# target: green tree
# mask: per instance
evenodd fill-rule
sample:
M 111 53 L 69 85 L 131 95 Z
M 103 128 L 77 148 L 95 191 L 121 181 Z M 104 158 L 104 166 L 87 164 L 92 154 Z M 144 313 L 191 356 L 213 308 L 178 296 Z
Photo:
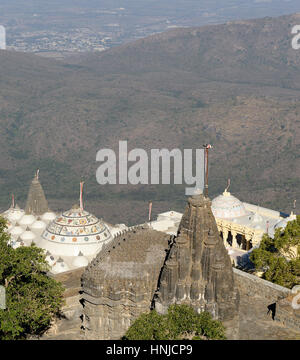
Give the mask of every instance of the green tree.
M 48 328 L 53 317 L 58 314 L 63 301 L 63 286 L 45 274 L 49 270 L 49 266 L 45 259 L 44 251 L 34 245 L 13 249 L 9 244 L 10 236 L 5 232 L 6 226 L 6 221 L 0 217 L 0 285 L 4 286 L 6 290 L 6 310 L 0 310 L 0 339 L 23 339 L 30 335 L 40 335 Z
M 211 315 L 207 312 L 203 312 L 199 314 L 194 311 L 193 308 L 187 305 L 171 305 L 168 310 L 167 314 L 163 315 L 159 315 L 154 309 L 148 313 L 140 315 L 131 326 L 126 333 L 123 339 L 128 340 L 169 340 L 192 339 L 196 340 L 205 339 L 217 339 L 219 340 L 226 339 L 225 334 L 225 329 L 221 321 L 213 320 Z
M 291 288 L 295 285 L 300 284 L 300 216 L 297 216 L 296 220 L 289 222 L 284 230 L 281 228 L 276 230 L 275 234 L 273 239 L 266 234 L 264 235 L 260 244 L 259 248 L 253 250 L 251 254 L 250 259 L 253 263 L 257 271 L 263 271 L 263 278 L 272 282 L 286 287 Z M 294 251 L 295 248 L 298 251 Z

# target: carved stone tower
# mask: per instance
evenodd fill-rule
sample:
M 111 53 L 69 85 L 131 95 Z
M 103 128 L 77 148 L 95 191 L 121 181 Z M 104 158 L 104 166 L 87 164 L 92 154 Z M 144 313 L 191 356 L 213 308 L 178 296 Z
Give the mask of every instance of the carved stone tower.
M 179 227 L 177 236 L 166 260 L 162 271 L 158 294 L 155 303 L 156 310 L 160 313 L 165 313 L 169 305 L 176 303 L 190 305 L 198 312 L 207 311 L 211 313 L 214 318 L 222 321 L 227 329 L 228 338 L 238 338 L 238 323 L 239 295 L 234 280 L 231 262 L 218 231 L 214 216 L 211 210 L 211 201 L 201 193 L 189 198 Z
M 39 181 L 38 176 L 38 171 L 37 173 L 32 181 L 29 191 L 27 199 L 26 206 L 25 210 L 26 214 L 41 215 L 48 211 L 49 210 L 47 201 L 42 187 Z

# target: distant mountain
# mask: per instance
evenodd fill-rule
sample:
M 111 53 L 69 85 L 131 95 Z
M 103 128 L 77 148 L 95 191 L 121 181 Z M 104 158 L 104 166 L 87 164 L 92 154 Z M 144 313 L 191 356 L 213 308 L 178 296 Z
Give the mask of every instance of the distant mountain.
M 109 147 L 117 150 L 119 140 L 129 140 L 129 148 L 198 148 L 207 142 L 213 143 L 210 167 L 210 195 L 214 196 L 225 189 L 227 179 L 231 178 L 231 191 L 242 200 L 289 212 L 294 199 L 299 198 L 300 152 L 300 52 L 291 48 L 291 28 L 300 22 L 300 15 L 296 15 L 228 23 L 222 25 L 177 29 L 150 37 L 97 54 L 63 63 L 26 54 L 0 51 L 0 196 L 0 207 L 8 207 L 10 193 L 14 191 L 20 202 L 24 202 L 28 184 L 36 168 L 40 168 L 41 180 L 53 209 L 62 209 L 72 205 L 78 198 L 79 178 L 86 178 L 86 201 L 88 208 L 111 222 L 138 222 L 147 219 L 147 200 L 153 200 L 153 213 L 171 208 L 181 210 L 184 203 L 184 186 L 101 186 L 96 183 L 95 174 L 98 165 L 94 159 L 99 148 Z

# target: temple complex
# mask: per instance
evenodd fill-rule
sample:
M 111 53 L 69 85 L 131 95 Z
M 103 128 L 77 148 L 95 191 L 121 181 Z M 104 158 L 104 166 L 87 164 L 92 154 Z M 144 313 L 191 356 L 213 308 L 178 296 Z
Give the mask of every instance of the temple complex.
M 30 186 L 24 211 L 13 200 L 10 208 L 2 214 L 7 220 L 10 245 L 14 248 L 34 243 L 44 251 L 51 269 L 48 275 L 62 282 L 65 287 L 66 304 L 63 309 L 64 316 L 56 321 L 43 338 L 64 339 L 120 339 L 139 315 L 154 309 L 161 314 L 165 313 L 171 304 L 188 304 L 198 312 L 209 311 L 215 319 L 221 320 L 225 326 L 228 339 L 279 338 L 300 337 L 299 310 L 294 310 L 289 305 L 294 301 L 291 290 L 271 283 L 256 276 L 231 267 L 238 264 L 238 259 L 249 255 L 253 248 L 259 246 L 263 234 L 267 233 L 272 237 L 277 229 L 284 228 L 288 222 L 295 219 L 294 213 L 287 215 L 273 210 L 242 202 L 226 190 L 212 201 L 199 190 L 189 198 L 183 214 L 170 210 L 158 215 L 156 220 L 131 227 L 121 224 L 111 225 L 91 214 L 83 207 L 81 182 L 79 202 L 68 210 L 58 214 L 50 210 L 37 173 Z M 279 314 L 271 319 L 265 310 L 272 304 L 278 304 Z
M 21 246 L 28 246 L 33 242 L 45 250 L 47 255 L 47 260 L 51 266 L 54 273 L 69 271 L 80 266 L 86 266 L 97 254 L 101 249 L 103 245 L 111 241 L 119 232 L 129 229 L 125 224 L 119 224 L 111 225 L 95 217 L 80 205 L 80 201 L 67 211 L 57 214 L 49 209 L 46 197 L 39 179 L 39 171 L 37 171 L 29 188 L 25 210 L 14 204 L 14 198 L 10 208 L 2 214 L 8 220 L 8 231 L 11 236 L 11 245 L 15 248 Z M 218 229 L 231 260 L 237 265 L 242 261 L 248 261 L 248 256 L 254 247 L 258 247 L 264 233 L 268 233 L 272 238 L 277 228 L 285 228 L 288 221 L 294 220 L 296 216 L 293 212 L 289 215 L 276 211 L 240 201 L 227 190 L 212 200 L 211 207 Z M 171 235 L 176 235 L 182 218 L 182 213 L 170 210 L 158 215 L 156 220 L 147 223 L 152 229 Z M 82 200 L 82 187 L 80 198 Z

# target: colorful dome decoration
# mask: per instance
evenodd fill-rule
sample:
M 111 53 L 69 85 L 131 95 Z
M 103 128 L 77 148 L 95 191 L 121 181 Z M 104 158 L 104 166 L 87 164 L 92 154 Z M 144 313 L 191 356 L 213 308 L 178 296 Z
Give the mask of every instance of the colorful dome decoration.
M 72 245 L 82 247 L 82 251 L 84 255 L 89 255 L 90 251 L 95 251 L 91 249 L 89 250 L 89 245 L 96 245 L 102 247 L 102 244 L 112 239 L 112 236 L 106 224 L 101 221 L 96 217 L 88 212 L 77 206 L 74 206 L 71 210 L 67 211 L 56 217 L 54 221 L 50 222 L 42 235 L 42 238 L 50 243 L 59 244 L 62 246 L 67 244 L 71 256 L 74 256 L 73 251 L 69 246 Z M 56 245 L 55 253 L 59 251 L 59 247 Z M 79 251 L 76 250 L 78 255 Z M 63 253 L 66 255 L 65 250 Z M 50 249 L 49 246 L 46 247 Z
M 226 190 L 225 190 L 222 195 L 217 196 L 216 198 L 212 200 L 212 211 L 215 217 L 220 218 L 234 218 L 248 215 L 249 214 L 246 210 L 242 202 L 238 199 L 232 195 Z

